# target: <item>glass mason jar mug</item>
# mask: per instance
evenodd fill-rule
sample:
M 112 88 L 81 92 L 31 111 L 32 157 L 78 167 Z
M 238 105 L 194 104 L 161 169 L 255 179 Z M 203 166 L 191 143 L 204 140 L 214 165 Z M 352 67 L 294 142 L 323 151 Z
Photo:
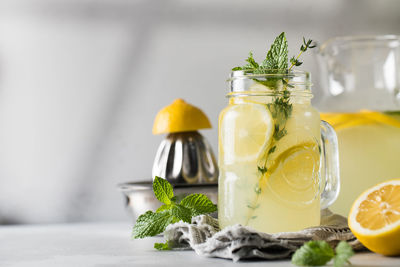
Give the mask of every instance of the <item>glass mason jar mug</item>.
M 247 70 L 232 72 L 228 81 L 230 85 L 229 104 L 221 113 L 219 119 L 219 168 L 220 168 L 218 201 L 220 226 L 224 227 L 235 224 L 242 224 L 263 232 L 295 231 L 320 224 L 320 210 L 327 207 L 335 201 L 339 191 L 339 174 L 337 140 L 334 130 L 325 122 L 321 122 L 319 114 L 311 105 L 311 83 L 309 73 L 300 71 L 283 72 L 272 70 L 265 74 L 257 74 Z

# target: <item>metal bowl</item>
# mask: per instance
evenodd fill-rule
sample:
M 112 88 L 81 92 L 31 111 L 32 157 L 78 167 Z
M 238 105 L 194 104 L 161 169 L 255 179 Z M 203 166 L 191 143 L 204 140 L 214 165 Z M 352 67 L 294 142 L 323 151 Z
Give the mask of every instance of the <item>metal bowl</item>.
M 130 182 L 117 185 L 123 193 L 126 198 L 126 207 L 128 211 L 132 216 L 133 220 L 136 221 L 137 217 L 142 214 L 149 210 L 155 211 L 159 207 L 162 205 L 155 197 L 152 188 L 152 182 L 148 181 L 144 181 L 140 182 Z M 212 202 L 216 204 L 218 200 L 218 184 L 193 184 L 191 185 L 183 184 L 180 185 L 172 185 L 174 189 L 174 193 L 178 200 L 181 199 L 187 195 L 195 193 L 201 193 L 206 195 L 210 198 Z M 216 216 L 216 213 L 211 215 Z

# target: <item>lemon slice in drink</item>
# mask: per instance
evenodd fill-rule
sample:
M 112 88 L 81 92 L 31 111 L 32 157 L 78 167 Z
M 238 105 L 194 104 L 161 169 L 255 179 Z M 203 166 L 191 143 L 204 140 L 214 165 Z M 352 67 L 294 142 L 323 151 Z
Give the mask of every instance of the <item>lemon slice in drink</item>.
M 234 105 L 225 109 L 220 116 L 220 130 L 221 132 L 220 149 L 224 149 L 223 153 L 225 158 L 224 161 L 227 163 L 233 163 L 238 161 L 243 162 L 248 161 L 248 162 L 257 160 L 260 153 L 267 149 L 271 141 L 274 127 L 274 122 L 270 112 L 266 106 L 261 104 L 247 103 L 238 105 Z
M 298 206 L 310 205 L 317 198 L 319 191 L 319 167 L 320 155 L 317 142 L 311 141 L 302 141 L 297 144 L 292 146 L 281 153 L 271 157 L 267 165 L 271 175 L 260 185 L 265 187 L 268 185 L 269 190 L 275 197 L 288 204 L 292 204 Z
M 348 223 L 350 228 L 353 233 L 360 241 L 364 245 L 371 251 L 385 255 L 400 255 L 400 179 L 394 179 L 374 186 L 361 194 L 354 203 L 352 208 L 348 217 Z
M 366 110 L 362 110 L 357 113 L 322 113 L 320 118 L 330 123 L 334 127 L 336 131 L 339 131 L 347 128 L 366 125 L 376 124 L 380 124 L 400 128 L 400 121 L 390 116 L 383 113 L 374 111 Z

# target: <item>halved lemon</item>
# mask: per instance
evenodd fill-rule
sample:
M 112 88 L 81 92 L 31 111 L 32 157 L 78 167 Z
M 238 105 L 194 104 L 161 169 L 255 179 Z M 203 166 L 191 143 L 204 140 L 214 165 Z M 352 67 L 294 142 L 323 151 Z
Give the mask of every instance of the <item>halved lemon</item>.
M 348 219 L 348 223 L 350 228 L 354 234 L 364 246 L 374 252 L 386 255 L 400 255 L 400 179 L 394 179 L 378 184 L 362 193 L 354 203 L 350 212 Z
M 253 161 L 257 159 L 260 153 L 266 150 L 271 142 L 274 126 L 274 122 L 270 112 L 266 105 L 251 103 L 247 103 L 245 104 L 233 105 L 223 110 L 220 116 L 220 148 L 224 149 L 223 153 L 225 157 L 225 161 L 231 163 L 238 161 Z
M 153 127 L 153 134 L 158 134 L 180 132 L 195 131 L 201 129 L 208 128 L 212 128 L 209 120 L 202 110 L 186 102 L 182 99 L 176 99 L 173 103 L 165 107 L 158 112 L 155 119 Z

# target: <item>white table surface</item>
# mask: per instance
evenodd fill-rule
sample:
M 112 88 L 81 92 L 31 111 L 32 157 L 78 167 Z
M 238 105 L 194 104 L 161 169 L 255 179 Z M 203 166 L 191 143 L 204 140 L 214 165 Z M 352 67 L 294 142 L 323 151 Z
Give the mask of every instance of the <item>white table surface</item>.
M 153 243 L 164 241 L 161 237 L 148 238 L 140 240 L 130 240 L 131 225 L 127 223 L 89 223 L 83 224 L 35 225 L 13 226 L 0 226 L 0 267 L 23 266 L 66 266 L 70 267 L 81 266 L 99 266 L 103 267 L 110 266 L 155 266 L 160 267 L 169 266 L 173 267 L 184 266 L 200 266 L 204 267 L 219 266 L 292 266 L 289 260 L 279 261 L 255 261 L 234 263 L 229 260 L 213 258 L 206 258 L 198 256 L 192 251 L 156 251 L 153 247 Z M 372 253 L 365 252 L 358 254 L 351 258 L 352 266 L 400 266 L 400 257 L 385 257 Z

